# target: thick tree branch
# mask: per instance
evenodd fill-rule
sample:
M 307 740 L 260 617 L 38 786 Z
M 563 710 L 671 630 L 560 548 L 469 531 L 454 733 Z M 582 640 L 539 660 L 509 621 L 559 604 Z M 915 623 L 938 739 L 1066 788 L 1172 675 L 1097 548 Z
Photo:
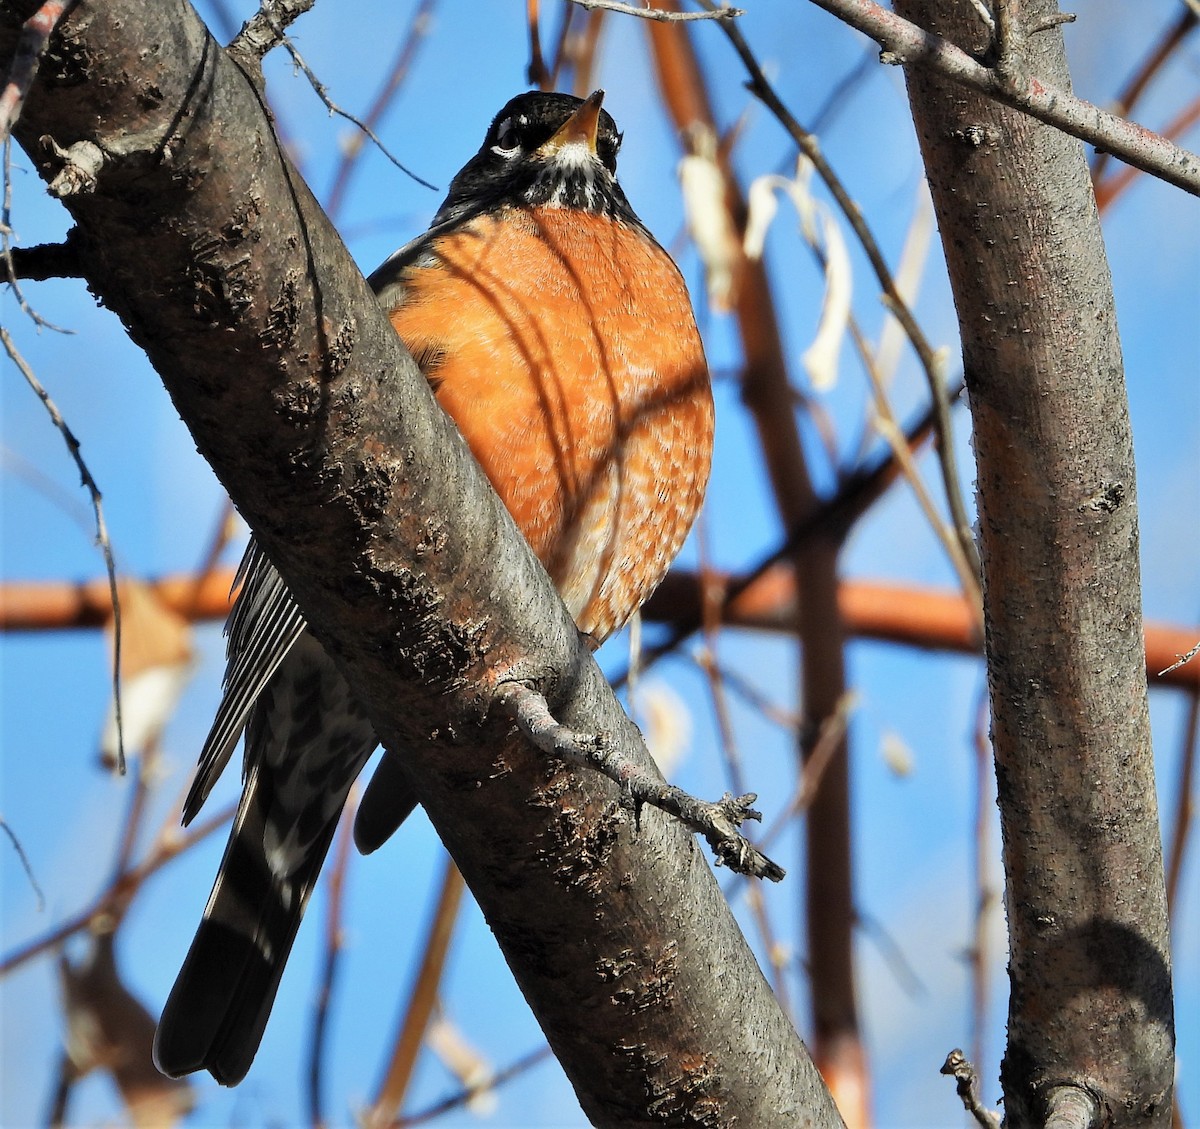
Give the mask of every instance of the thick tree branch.
M 837 1125 L 839 1120 L 801 1044 L 771 996 L 695 843 L 676 821 L 647 809 L 636 828 L 609 782 L 553 764 L 487 716 L 496 684 L 517 678 L 540 688 L 564 725 L 606 734 L 632 758 L 642 746 L 548 581 L 398 341 L 343 246 L 271 134 L 256 72 L 243 71 L 221 50 L 183 0 L 111 0 L 78 5 L 52 41 L 58 66 L 34 83 L 15 135 L 47 179 L 61 171 L 38 140 L 48 134 L 65 154 L 85 145 L 102 156 L 93 178 L 64 197 L 80 231 L 81 257 L 89 286 L 119 317 L 158 370 L 192 435 L 289 584 L 314 629 L 365 704 L 386 747 L 406 750 L 414 787 L 472 890 L 590 1118 L 597 1125 L 624 1125 L 670 1114 L 746 1124 Z M 24 4 L 0 2 L 0 53 L 11 54 Z
M 1082 146 L 1076 140 L 924 68 L 908 69 L 909 93 L 938 219 L 957 308 L 975 440 L 993 740 L 1006 868 L 1011 984 L 1007 1049 L 1002 1069 L 1006 1120 L 1014 1124 L 1048 1124 L 1050 1095 L 1095 1095 L 1104 1125 L 1168 1126 L 1174 1066 L 1170 958 L 1141 628 L 1136 481 L 1112 285 Z M 1034 33 L 1057 15 L 1053 0 L 1027 0 L 1008 14 L 1023 25 L 1027 66 L 1062 92 L 1070 85 L 1060 32 Z M 978 52 L 987 38 L 965 1 L 897 0 L 898 13 Z

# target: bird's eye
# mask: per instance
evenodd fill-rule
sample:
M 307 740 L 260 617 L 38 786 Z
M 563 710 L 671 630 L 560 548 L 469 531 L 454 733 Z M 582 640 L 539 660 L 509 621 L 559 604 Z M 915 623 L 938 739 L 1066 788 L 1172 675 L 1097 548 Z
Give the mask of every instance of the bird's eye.
M 518 131 L 518 122 L 513 118 L 506 118 L 496 127 L 496 143 L 493 147 L 494 151 L 503 156 L 512 156 L 520 147 Z

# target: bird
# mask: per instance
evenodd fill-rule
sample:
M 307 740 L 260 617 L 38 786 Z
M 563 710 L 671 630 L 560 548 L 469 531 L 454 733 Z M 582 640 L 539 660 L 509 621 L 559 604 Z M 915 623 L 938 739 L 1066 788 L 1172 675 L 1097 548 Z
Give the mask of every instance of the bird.
M 623 626 L 653 591 L 681 547 L 700 508 L 710 469 L 715 419 L 709 373 L 687 288 L 679 268 L 637 217 L 615 177 L 621 135 L 598 90 L 586 99 L 552 92 L 524 92 L 496 114 L 478 151 L 454 178 L 427 231 L 390 256 L 368 279 L 394 327 L 552 580 L 581 632 L 596 647 Z M 154 1062 L 170 1077 L 207 1069 L 220 1084 L 235 1085 L 247 1074 L 261 1041 L 289 953 L 352 784 L 378 744 L 368 714 L 314 636 L 280 574 L 252 538 L 237 574 L 240 590 L 227 623 L 227 664 L 223 695 L 184 807 L 185 825 L 195 817 L 245 731 L 243 792 L 212 893 L 157 1027 Z M 401 749 L 387 749 L 363 793 L 354 830 L 356 845 L 366 854 L 383 844 L 416 806 Z

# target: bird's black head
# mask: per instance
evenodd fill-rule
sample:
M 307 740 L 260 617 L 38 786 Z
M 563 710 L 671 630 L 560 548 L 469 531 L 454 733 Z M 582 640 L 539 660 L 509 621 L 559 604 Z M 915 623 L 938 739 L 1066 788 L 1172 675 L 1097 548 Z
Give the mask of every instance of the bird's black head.
M 522 94 L 509 101 L 493 120 L 481 148 L 452 181 L 447 197 L 434 220 L 435 225 L 453 221 L 503 202 L 529 206 L 571 207 L 619 216 L 637 222 L 614 176 L 621 136 L 612 117 L 600 108 L 604 92 L 598 90 L 585 100 L 567 94 L 534 92 Z

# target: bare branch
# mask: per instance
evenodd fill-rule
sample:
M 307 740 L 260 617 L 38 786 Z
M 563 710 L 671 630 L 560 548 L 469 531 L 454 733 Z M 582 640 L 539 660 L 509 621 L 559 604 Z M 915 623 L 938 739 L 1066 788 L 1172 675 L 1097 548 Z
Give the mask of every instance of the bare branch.
M 1097 207 L 1102 213 L 1143 172 L 1130 164 L 1123 167 L 1107 175 L 1101 180 L 1097 182 L 1093 174 L 1093 181 Z M 1180 137 L 1200 120 L 1200 97 L 1196 97 L 1179 111 L 1161 130 L 1163 136 L 1173 140 Z
M 10 252 L 12 271 L 11 281 L 19 280 L 42 281 L 53 278 L 77 278 L 83 276 L 77 248 L 68 233 L 67 239 L 60 243 L 40 244 L 29 248 L 13 247 Z
M 720 864 L 740 873 L 781 882 L 786 872 L 760 852 L 737 830 L 746 819 L 760 820 L 762 816 L 751 807 L 757 797 L 751 793 L 736 798 L 728 793 L 717 803 L 704 802 L 669 784 L 643 764 L 636 763 L 609 742 L 605 734 L 578 733 L 556 721 L 543 695 L 528 686 L 514 682 L 505 684 L 496 695 L 496 704 L 538 749 L 573 765 L 598 771 L 618 785 L 635 810 L 645 803 L 673 816 L 706 839 Z
M 1166 884 L 1168 906 L 1173 915 L 1177 908 L 1177 901 L 1194 813 L 1194 783 L 1200 738 L 1200 691 L 1192 693 L 1186 720 L 1184 740 L 1180 758 L 1174 812 L 1168 837 L 1166 872 Z
M 287 28 L 300 16 L 312 8 L 316 0 L 263 0 L 259 10 L 241 29 L 227 49 L 234 54 L 261 62 L 265 55 L 283 40 Z
M 492 489 L 273 133 L 258 90 L 206 33 L 185 0 L 147 6 L 135 0 L 109 0 L 69 27 L 94 64 L 85 87 L 38 82 L 15 135 L 45 176 L 38 136 L 75 137 L 86 127 L 109 149 L 133 129 L 174 139 L 183 114 L 189 128 L 156 162 L 136 158 L 136 175 L 99 178 L 100 207 L 75 197 L 68 204 L 88 243 L 114 252 L 88 264 L 90 288 L 122 318 L 164 379 L 177 408 L 352 688 L 386 747 L 408 751 L 414 789 L 479 901 L 527 997 L 548 1029 L 588 1119 L 598 1124 L 646 1107 L 651 1095 L 702 1083 L 710 1116 L 752 1122 L 782 1108 L 820 1124 L 837 1124 L 837 1113 L 798 1037 L 770 993 L 708 867 L 679 822 L 647 809 L 639 831 L 621 817 L 608 781 L 551 766 L 501 719 L 485 718 L 498 679 L 537 681 L 565 726 L 617 734 L 622 748 L 638 754 L 633 730 L 551 582 Z M 162 99 L 148 109 L 130 78 L 144 63 L 127 31 L 135 11 L 141 37 L 164 46 L 153 70 Z M 697 1070 L 680 1079 L 670 1042 L 704 1048 Z M 706 993 L 702 952 L 721 952 L 722 993 Z M 671 963 L 669 1007 L 642 993 Z M 665 882 L 695 910 L 690 921 L 656 896 Z M 632 1065 L 617 1047 L 632 1038 L 656 1051 Z M 633 956 L 597 973 L 595 954 L 627 952 Z M 128 247 L 140 270 L 135 286 L 118 251 Z M 596 1070 L 600 1046 L 611 1048 L 612 1070 Z M 16 28 L 0 26 L 0 51 L 16 38 Z M 707 1066 L 708 1053 L 721 1059 L 719 1077 Z M 587 1030 L 570 1021 L 584 1006 Z M 201 242 L 214 229 L 229 238 Z M 598 897 L 612 910 L 597 918 Z M 176 190 L 185 175 L 195 191 Z
M 59 947 L 66 939 L 87 928 L 99 917 L 111 915 L 152 875 L 180 854 L 215 831 L 226 828 L 235 810 L 235 805 L 230 805 L 202 824 L 192 826 L 186 834 L 161 835 L 154 849 L 137 867 L 124 873 L 88 906 L 49 931 L 0 958 L 0 979 L 32 959 Z
M 742 16 L 746 13 L 741 9 L 725 7 L 715 7 L 705 12 L 687 12 L 671 11 L 658 8 L 645 8 L 615 0 L 571 0 L 571 2 L 588 11 L 597 10 L 609 11 L 661 22 L 683 22 L 705 20 L 727 20 Z
M 1052 1087 L 1046 1095 L 1046 1115 L 1044 1123 L 1045 1129 L 1097 1129 L 1109 1121 L 1103 1114 L 1102 1104 L 1088 1091 L 1077 1085 L 1061 1085 Z
M 1195 195 L 1200 195 L 1200 158 L 1161 136 L 1031 76 L 1017 85 L 1009 85 L 997 70 L 984 65 L 947 40 L 932 34 L 870 0 L 812 0 L 819 6 L 876 41 L 882 46 L 881 62 L 928 68 L 949 79 L 1024 112 Z
M 412 1115 L 398 1118 L 394 1125 L 399 1129 L 406 1129 L 433 1121 L 450 1111 L 468 1104 L 478 1095 L 488 1090 L 496 1089 L 521 1076 L 553 1056 L 549 1045 L 544 1045 L 516 1060 L 507 1067 L 476 1085 L 466 1087 L 429 1107 Z
M 391 164 L 417 183 L 436 192 L 436 186 L 421 177 L 410 169 L 389 150 L 371 127 L 364 121 L 342 108 L 332 100 L 327 88 L 310 68 L 293 43 L 285 34 L 282 25 L 272 24 L 279 40 L 292 59 L 295 66 L 305 77 L 330 114 L 338 116 L 351 123 L 370 139 Z M 269 22 L 273 19 L 264 6 L 260 16 Z M 299 0 L 297 1 L 310 7 L 314 0 Z
M 433 16 L 437 0 L 422 0 L 413 13 L 389 73 L 363 119 L 364 132 L 374 138 L 374 130 L 405 82 L 419 49 L 433 25 Z M 361 134 L 354 134 L 346 146 L 329 192 L 326 206 L 331 216 L 337 217 L 350 178 L 364 149 Z

